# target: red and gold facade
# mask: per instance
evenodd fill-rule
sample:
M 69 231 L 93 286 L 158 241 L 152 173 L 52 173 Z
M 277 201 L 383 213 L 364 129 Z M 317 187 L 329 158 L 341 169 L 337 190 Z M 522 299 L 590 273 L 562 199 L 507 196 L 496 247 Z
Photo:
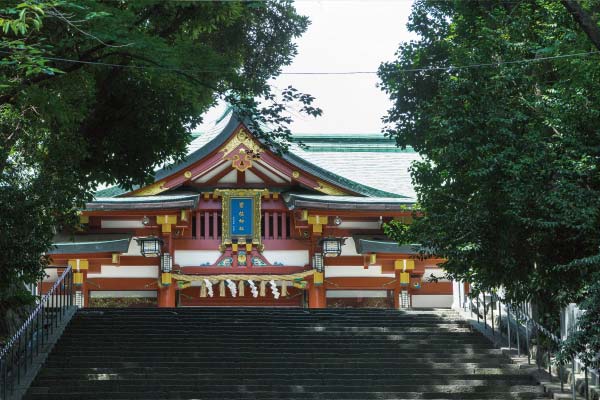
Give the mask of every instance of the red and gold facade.
M 399 246 L 382 237 L 381 223 L 400 218 L 410 219 L 412 200 L 401 196 L 387 197 L 369 195 L 367 189 L 292 155 L 278 156 L 253 137 L 246 126 L 233 118 L 225 129 L 182 163 L 157 172 L 154 184 L 112 197 L 98 197 L 81 212 L 81 231 L 72 238 L 57 242 L 56 250 L 49 252 L 56 267 L 69 265 L 73 268 L 82 306 L 103 304 L 99 299 L 144 297 L 153 299 L 158 307 L 191 306 L 273 306 L 321 308 L 329 306 L 382 306 L 386 307 L 429 306 L 449 306 L 452 290 L 451 282 L 430 282 L 427 277 L 442 274 L 437 265 L 441 260 L 419 258 L 411 246 Z M 162 256 L 143 256 L 139 244 L 142 238 L 157 238 Z M 327 241 L 337 241 L 341 246 L 339 254 L 325 254 Z M 170 260 L 169 267 L 160 266 L 165 254 Z

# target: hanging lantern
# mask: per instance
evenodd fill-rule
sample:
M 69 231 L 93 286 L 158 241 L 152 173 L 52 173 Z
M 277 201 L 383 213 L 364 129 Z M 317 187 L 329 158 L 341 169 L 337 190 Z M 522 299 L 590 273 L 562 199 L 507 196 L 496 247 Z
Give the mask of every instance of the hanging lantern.
M 166 253 L 161 256 L 161 271 L 165 273 L 169 273 L 172 272 L 172 256 L 168 253 Z
M 342 247 L 346 239 L 343 238 L 324 238 L 319 242 L 322 246 L 324 257 L 336 257 L 341 255 Z
M 142 256 L 147 257 L 158 257 L 161 253 L 161 249 L 162 241 L 159 237 L 150 236 L 148 237 L 137 238 L 136 241 L 138 242 Z
M 313 261 L 312 265 L 314 269 L 318 272 L 323 272 L 324 268 L 323 262 L 323 258 L 322 253 L 314 253 L 312 262 Z

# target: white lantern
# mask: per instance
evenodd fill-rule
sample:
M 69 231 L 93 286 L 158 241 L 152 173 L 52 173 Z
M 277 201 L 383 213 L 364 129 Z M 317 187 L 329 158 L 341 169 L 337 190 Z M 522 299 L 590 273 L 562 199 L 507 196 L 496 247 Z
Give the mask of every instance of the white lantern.
M 140 247 L 140 251 L 143 257 L 157 257 L 161 255 L 161 250 L 162 240 L 157 237 L 152 236 L 146 237 L 136 239 Z
M 322 238 L 321 241 L 324 257 L 336 257 L 341 255 L 341 249 L 343 244 L 345 240 L 342 238 Z

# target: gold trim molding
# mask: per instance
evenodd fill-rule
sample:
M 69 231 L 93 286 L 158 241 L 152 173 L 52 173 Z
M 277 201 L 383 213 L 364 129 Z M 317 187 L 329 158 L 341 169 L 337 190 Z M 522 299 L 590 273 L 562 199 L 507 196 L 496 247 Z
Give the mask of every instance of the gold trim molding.
M 163 186 L 167 182 L 165 181 L 160 181 L 145 187 L 134 193 L 133 196 L 137 197 L 140 196 L 149 196 L 158 194 L 163 192 L 167 190 L 168 189 Z
M 323 193 L 330 195 L 347 195 L 348 193 L 329 184 L 323 181 L 319 180 L 317 180 L 317 182 L 318 186 L 314 187 L 314 189 Z
M 225 158 L 234 150 L 239 146 L 243 145 L 255 155 L 256 155 L 264 151 L 256 141 L 250 136 L 248 132 L 242 128 L 218 151 L 224 153 L 223 158 Z
M 253 198 L 253 230 L 252 237 L 248 239 L 260 249 L 261 247 L 261 198 L 269 193 L 267 189 L 233 189 L 229 190 L 225 189 L 216 189 L 214 195 L 222 198 L 222 242 L 221 249 L 224 249 L 225 246 L 234 244 L 231 232 L 230 219 L 231 200 L 236 198 L 247 197 Z

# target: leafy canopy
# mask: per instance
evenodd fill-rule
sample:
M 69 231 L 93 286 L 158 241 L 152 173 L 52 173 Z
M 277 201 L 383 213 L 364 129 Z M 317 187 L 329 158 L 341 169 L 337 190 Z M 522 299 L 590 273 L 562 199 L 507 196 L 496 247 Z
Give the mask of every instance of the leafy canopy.
M 284 112 L 287 104 L 297 102 L 303 111 L 316 116 L 321 110 L 312 106 L 313 97 L 288 87 L 282 94 L 275 94 L 267 83 L 297 54 L 294 40 L 306 30 L 309 20 L 296 13 L 291 1 L 234 1 L 212 2 L 145 0 L 136 1 L 64 0 L 5 0 L 0 7 L 0 170 L 0 222 L 3 232 L 0 242 L 0 305 L 12 303 L 19 289 L 10 286 L 19 281 L 32 282 L 39 276 L 46 261 L 39 257 L 50 245 L 53 232 L 73 225 L 74 210 L 89 198 L 98 184 L 117 184 L 127 188 L 151 181 L 155 167 L 170 159 L 179 159 L 185 155 L 191 132 L 201 121 L 201 115 L 219 99 L 227 99 L 256 121 L 274 124 L 273 132 L 262 135 L 283 151 L 290 133 L 285 125 L 290 119 Z
M 470 281 L 483 290 L 503 286 L 510 300 L 536 300 L 552 312 L 566 302 L 578 302 L 599 288 L 590 284 L 600 279 L 598 256 L 600 240 L 600 128 L 597 123 L 600 111 L 600 57 L 594 54 L 552 59 L 547 57 L 598 51 L 561 2 L 545 0 L 519 2 L 498 0 L 481 2 L 418 0 L 413 7 L 409 27 L 420 39 L 400 45 L 394 61 L 382 64 L 379 71 L 382 87 L 394 103 L 384 120 L 387 124 L 386 134 L 395 138 L 399 146 L 411 146 L 424 157 L 411 168 L 421 210 L 410 229 L 397 222 L 387 226 L 388 234 L 400 241 L 418 242 L 448 260 L 442 265 L 454 279 Z M 591 2 L 581 2 L 591 14 L 600 10 Z M 435 70 L 408 73 L 405 69 L 443 67 Z M 459 68 L 479 64 L 487 66 Z

